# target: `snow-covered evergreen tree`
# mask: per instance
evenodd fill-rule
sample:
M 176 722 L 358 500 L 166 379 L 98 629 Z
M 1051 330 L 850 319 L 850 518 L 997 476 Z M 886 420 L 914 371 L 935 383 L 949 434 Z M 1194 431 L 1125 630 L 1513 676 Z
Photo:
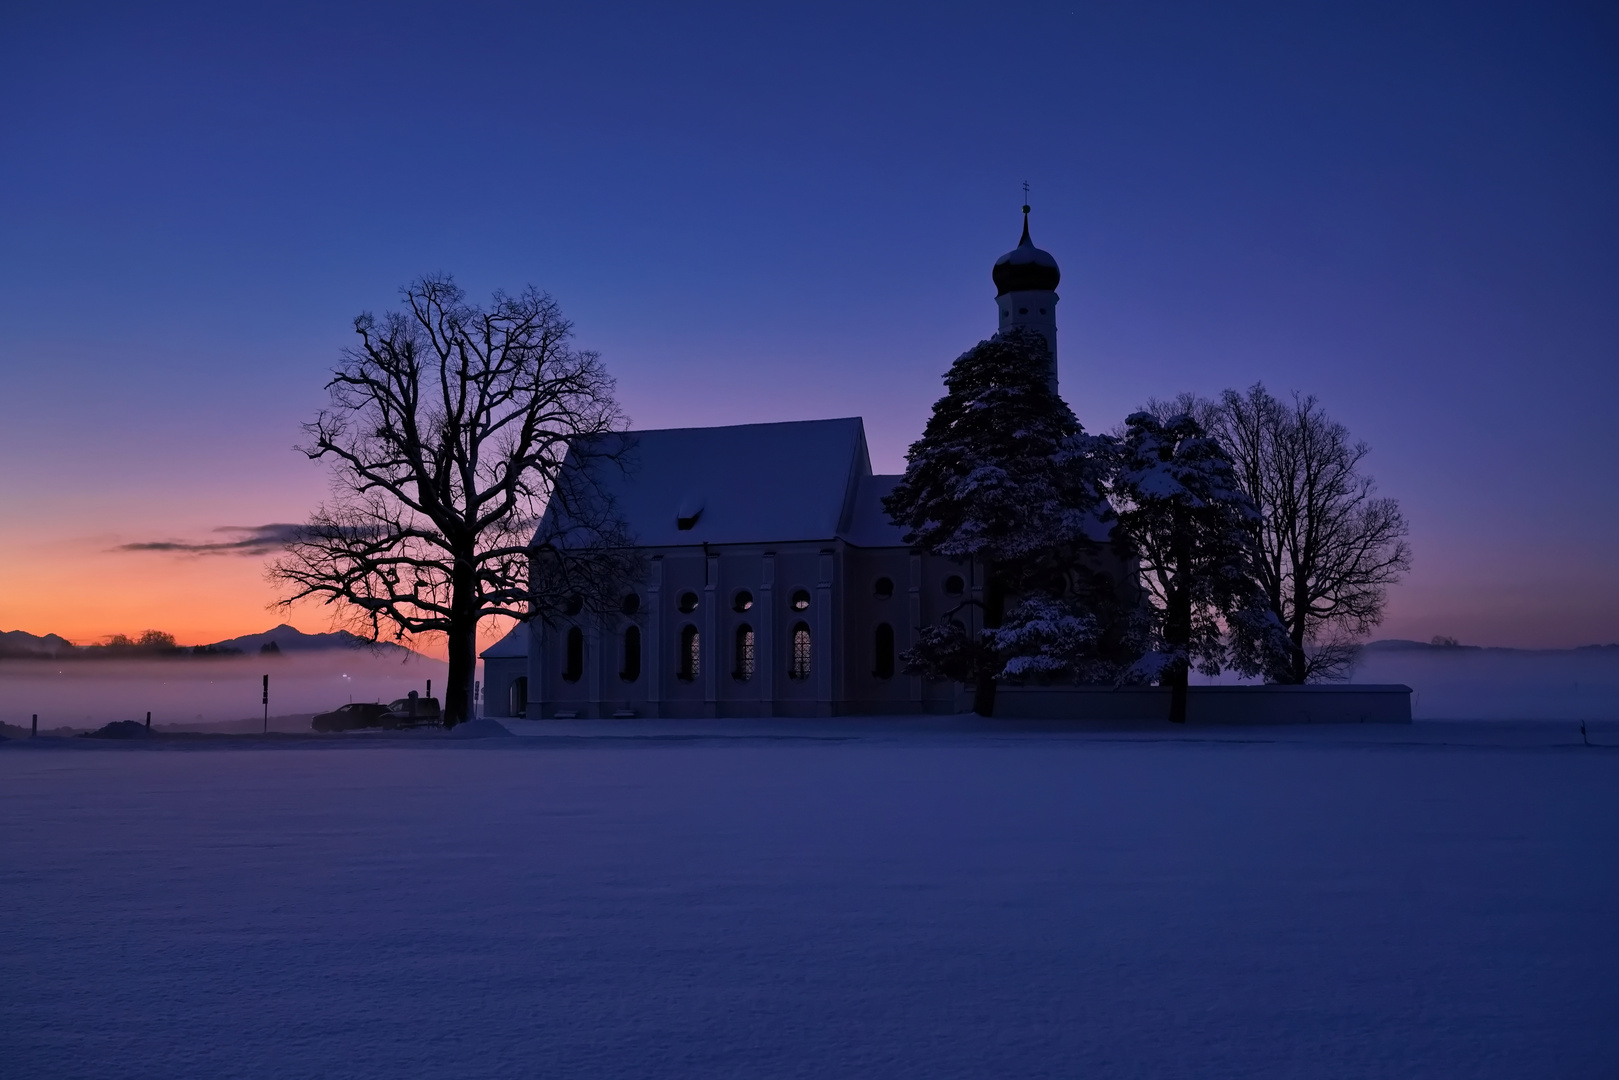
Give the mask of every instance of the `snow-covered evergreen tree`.
M 1137 560 L 1150 602 L 1150 649 L 1136 665 L 1135 674 L 1172 687 L 1170 720 L 1184 723 L 1189 669 L 1194 667 L 1212 677 L 1228 666 L 1248 675 L 1260 675 L 1277 648 L 1285 648 L 1285 632 L 1254 581 L 1253 539 L 1260 514 L 1242 490 L 1230 459 L 1192 416 L 1183 412 L 1163 419 L 1143 410 L 1130 416 L 1115 446 L 1116 457 L 1109 493 L 1118 521 L 1117 535 Z
M 1095 621 L 1076 589 L 1087 575 L 1076 570 L 1086 553 L 1098 551 L 1097 522 L 1106 510 L 1101 488 L 1105 441 L 1085 434 L 1073 413 L 1048 384 L 1049 353 L 1045 340 L 1036 333 L 1015 330 L 977 345 L 957 359 L 945 376 L 946 394 L 936 404 L 922 437 L 909 448 L 906 473 L 883 504 L 892 518 L 908 530 L 906 541 L 934 554 L 975 562 L 983 572 L 982 601 L 963 600 L 982 607 L 982 631 L 970 635 L 955 610 L 925 632 L 905 658 L 913 672 L 975 684 L 975 709 L 982 715 L 993 714 L 995 679 L 1033 675 L 1069 667 L 1096 633 Z M 1008 624 L 1007 597 L 1020 597 Z

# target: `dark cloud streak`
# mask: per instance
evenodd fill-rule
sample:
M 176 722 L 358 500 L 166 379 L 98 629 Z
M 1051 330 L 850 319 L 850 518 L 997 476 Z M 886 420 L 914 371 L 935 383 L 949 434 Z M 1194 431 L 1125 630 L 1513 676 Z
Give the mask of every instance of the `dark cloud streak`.
M 257 526 L 225 526 L 214 529 L 213 533 L 238 534 L 237 539 L 202 542 L 164 541 L 135 542 L 119 545 L 112 550 L 127 552 L 163 552 L 198 555 L 228 555 L 259 556 L 271 554 L 281 550 L 304 535 L 305 525 L 274 523 Z

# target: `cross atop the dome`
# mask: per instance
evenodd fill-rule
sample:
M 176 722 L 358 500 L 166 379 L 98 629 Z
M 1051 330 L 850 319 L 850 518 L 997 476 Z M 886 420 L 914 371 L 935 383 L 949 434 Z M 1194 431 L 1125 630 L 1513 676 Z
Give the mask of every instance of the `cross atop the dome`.
M 1026 217 L 1031 210 L 1028 201 L 1030 186 L 1026 180 L 1022 185 L 1024 196 L 1024 204 L 1022 210 Z

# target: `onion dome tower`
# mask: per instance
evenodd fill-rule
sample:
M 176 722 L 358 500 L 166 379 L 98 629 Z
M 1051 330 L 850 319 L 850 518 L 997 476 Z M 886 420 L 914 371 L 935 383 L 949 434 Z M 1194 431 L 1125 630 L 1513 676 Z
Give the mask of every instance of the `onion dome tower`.
M 1049 384 L 1054 393 L 1057 388 L 1057 338 L 1055 313 L 1058 297 L 1055 291 L 1061 277 L 1057 262 L 1049 253 L 1034 246 L 1030 237 L 1029 222 L 1030 205 L 1022 206 L 1024 217 L 1023 232 L 1018 246 L 995 261 L 992 276 L 998 291 L 996 299 L 999 312 L 999 332 L 1003 333 L 1014 328 L 1023 328 L 1040 333 L 1048 343 L 1051 359 Z

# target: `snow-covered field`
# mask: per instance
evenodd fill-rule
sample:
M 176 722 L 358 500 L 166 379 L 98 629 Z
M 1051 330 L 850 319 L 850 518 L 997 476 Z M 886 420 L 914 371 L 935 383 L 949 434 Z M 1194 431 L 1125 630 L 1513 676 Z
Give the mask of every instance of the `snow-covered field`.
M 1408 728 L 993 735 L 965 726 L 821 724 L 518 726 L 544 736 L 456 741 L 435 733 L 309 741 L 0 744 L 0 1074 L 9 1077 L 1324 1077 L 1613 1078 L 1619 1069 L 1619 749 L 1585 749 L 1576 727 L 1419 724 Z M 1619 726 L 1602 725 L 1594 740 L 1619 745 Z

